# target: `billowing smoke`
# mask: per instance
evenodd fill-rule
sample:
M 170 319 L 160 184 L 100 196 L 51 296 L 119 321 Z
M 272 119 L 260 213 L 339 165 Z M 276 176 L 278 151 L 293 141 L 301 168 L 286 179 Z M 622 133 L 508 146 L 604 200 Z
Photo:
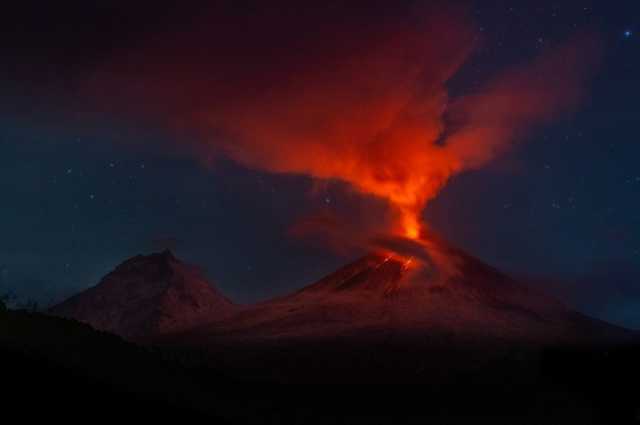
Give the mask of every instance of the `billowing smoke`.
M 458 10 L 439 10 L 410 7 L 392 12 L 379 7 L 350 6 L 339 6 L 270 8 L 266 6 L 243 8 L 222 7 L 191 26 L 192 30 L 171 33 L 135 48 L 95 76 L 93 84 L 151 118 L 197 135 L 209 150 L 228 157 L 248 167 L 279 173 L 296 173 L 319 179 L 344 181 L 358 191 L 386 200 L 395 212 L 394 233 L 416 238 L 420 231 L 420 214 L 428 201 L 434 198 L 453 175 L 487 164 L 533 126 L 544 123 L 577 105 L 594 60 L 594 41 L 584 38 L 576 39 L 506 71 L 463 97 L 450 98 L 446 83 L 459 71 L 473 50 L 476 40 L 473 24 Z

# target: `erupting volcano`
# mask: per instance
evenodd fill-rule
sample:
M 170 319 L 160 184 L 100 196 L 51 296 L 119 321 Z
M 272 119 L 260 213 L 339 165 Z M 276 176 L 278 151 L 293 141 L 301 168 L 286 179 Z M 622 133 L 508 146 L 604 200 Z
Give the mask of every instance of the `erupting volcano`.
M 5 411 L 42 413 L 45 424 L 63 407 L 63 422 L 106 415 L 110 422 L 197 424 L 542 424 L 640 424 L 637 394 L 626 390 L 640 382 L 640 186 L 637 99 L 640 89 L 639 1 L 310 0 L 92 1 L 3 2 L 0 80 L 0 362 Z M 334 385 L 318 396 L 280 383 Z
M 482 167 L 528 136 L 528 131 L 574 110 L 599 56 L 599 41 L 586 34 L 540 50 L 510 68 L 494 70 L 467 90 L 452 90 L 456 78 L 481 41 L 469 17 L 456 7 L 433 10 L 427 5 L 398 8 L 397 12 L 365 15 L 350 6 L 321 7 L 259 8 L 260 13 L 234 14 L 213 21 L 208 15 L 190 22 L 190 30 L 140 43 L 96 73 L 88 86 L 103 104 L 117 92 L 119 109 L 125 96 L 135 100 L 127 105 L 137 116 L 163 123 L 181 135 L 179 145 L 212 163 L 218 155 L 247 168 L 273 174 L 300 175 L 317 185 L 337 183 L 358 195 L 358 200 L 375 202 L 382 219 L 355 229 L 326 220 L 319 231 L 338 245 L 371 253 L 291 295 L 234 309 L 209 292 L 207 308 L 192 312 L 190 293 L 206 293 L 200 284 L 180 298 L 172 318 L 183 314 L 190 320 L 171 326 L 157 327 L 158 314 L 135 315 L 137 334 L 118 326 L 130 316 L 113 313 L 99 294 L 117 292 L 117 308 L 137 312 L 138 301 L 122 297 L 119 268 L 89 293 L 62 305 L 59 311 L 130 337 L 178 345 L 203 346 L 214 352 L 225 347 L 304 344 L 347 338 L 351 344 L 383 344 L 398 340 L 408 347 L 543 344 L 595 341 L 623 337 L 625 332 L 582 316 L 442 241 L 422 220 L 423 210 L 456 175 Z M 143 275 L 146 309 L 154 312 L 155 293 L 166 293 L 166 282 L 157 287 Z M 339 213 L 357 221 L 370 211 L 357 214 L 345 209 Z M 82 307 L 87 299 L 96 301 L 96 309 Z
M 428 241 L 430 254 L 438 260 L 430 261 L 384 251 L 367 255 L 293 294 L 247 307 L 233 316 L 173 335 L 169 341 L 214 347 L 218 344 L 263 342 L 279 344 L 294 341 L 315 341 L 347 337 L 353 341 L 412 341 L 426 338 L 436 344 L 446 342 L 455 346 L 470 344 L 529 344 L 533 345 L 587 343 L 621 340 L 628 336 L 625 331 L 580 315 L 548 296 L 529 288 L 465 253 L 432 236 Z M 455 269 L 444 269 L 438 264 L 445 258 L 447 266 Z
M 433 236 L 420 242 L 428 245 L 431 260 L 385 251 L 370 254 L 289 295 L 237 309 L 235 313 L 222 317 L 207 317 L 188 328 L 149 336 L 146 340 L 164 346 L 205 350 L 208 361 L 237 376 L 257 376 L 278 381 L 311 382 L 413 382 L 446 380 L 456 373 L 475 373 L 493 362 L 513 361 L 513 353 L 520 349 L 528 356 L 548 347 L 596 346 L 623 343 L 634 339 L 633 333 L 577 313 L 551 297 L 530 288 Z M 439 263 L 455 269 L 443 269 Z
M 552 298 L 529 288 L 432 235 L 423 234 L 421 241 L 401 244 L 396 241 L 397 250 L 381 249 L 345 266 L 315 283 L 287 296 L 244 307 L 234 305 L 207 284 L 198 272 L 180 262 L 168 252 L 130 259 L 104 278 L 99 285 L 53 308 L 54 313 L 74 318 L 134 340 L 211 348 L 247 344 L 287 344 L 296 341 L 319 341 L 347 337 L 354 343 L 382 343 L 389 340 L 410 342 L 426 339 L 437 345 L 444 343 L 459 346 L 483 344 L 531 344 L 538 346 L 549 344 L 597 343 L 622 340 L 629 336 L 625 331 L 578 314 Z

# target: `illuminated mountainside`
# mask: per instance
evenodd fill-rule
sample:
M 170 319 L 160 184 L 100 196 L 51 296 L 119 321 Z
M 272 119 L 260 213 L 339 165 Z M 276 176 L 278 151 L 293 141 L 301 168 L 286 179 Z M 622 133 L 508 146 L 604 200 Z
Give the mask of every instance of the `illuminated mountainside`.
M 197 329 L 187 338 L 196 341 L 210 339 L 273 340 L 344 337 L 371 339 L 398 339 L 428 336 L 434 340 L 473 341 L 513 341 L 543 343 L 608 341 L 626 337 L 626 331 L 582 315 L 567 308 L 554 299 L 522 285 L 491 267 L 443 242 L 434 239 L 429 241 L 430 253 L 440 261 L 425 263 L 415 259 L 388 253 L 368 255 L 340 269 L 317 282 L 293 294 L 246 308 L 225 320 Z M 444 259 L 450 271 L 443 272 L 440 265 Z
M 206 346 L 244 341 L 263 342 L 333 339 L 345 337 L 355 341 L 426 340 L 439 344 L 453 344 L 509 342 L 540 344 L 609 342 L 629 337 L 627 331 L 572 311 L 554 299 L 521 284 L 491 267 L 438 239 L 432 238 L 421 242 L 429 254 L 420 257 L 380 250 L 343 267 L 315 283 L 287 296 L 244 307 L 235 306 L 208 283 L 197 270 L 180 262 L 170 252 L 134 257 L 120 265 L 96 286 L 71 298 L 52 309 L 54 314 L 77 319 L 93 326 L 138 341 L 175 342 Z
M 214 288 L 203 276 L 198 269 L 185 264 L 174 257 L 168 250 L 161 253 L 134 257 L 121 264 L 113 271 L 104 277 L 98 285 L 72 297 L 51 309 L 53 314 L 76 319 L 89 324 L 98 329 L 112 332 L 131 339 L 145 339 L 149 337 L 182 330 L 226 315 L 235 310 L 234 305 Z

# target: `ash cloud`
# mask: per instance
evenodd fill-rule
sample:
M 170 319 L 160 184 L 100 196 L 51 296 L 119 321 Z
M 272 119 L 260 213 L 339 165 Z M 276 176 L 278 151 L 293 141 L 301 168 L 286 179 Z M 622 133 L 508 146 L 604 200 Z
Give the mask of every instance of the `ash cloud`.
M 461 9 L 445 6 L 417 6 L 413 4 L 392 10 L 379 5 L 364 7 L 357 2 L 345 5 L 267 7 L 256 3 L 249 7 L 217 6 L 187 30 L 170 33 L 136 46 L 101 69 L 88 85 L 90 92 L 103 102 L 201 140 L 196 151 L 229 157 L 248 167 L 272 172 L 307 175 L 320 180 L 343 180 L 359 192 L 386 200 L 396 215 L 386 230 L 400 235 L 420 226 L 420 214 L 427 202 L 437 195 L 450 178 L 469 169 L 482 167 L 504 152 L 533 126 L 544 124 L 577 106 L 597 58 L 598 43 L 588 37 L 579 37 L 496 76 L 476 91 L 458 98 L 450 98 L 446 85 L 473 52 L 476 36 L 473 23 Z M 185 141 L 184 149 L 195 149 Z

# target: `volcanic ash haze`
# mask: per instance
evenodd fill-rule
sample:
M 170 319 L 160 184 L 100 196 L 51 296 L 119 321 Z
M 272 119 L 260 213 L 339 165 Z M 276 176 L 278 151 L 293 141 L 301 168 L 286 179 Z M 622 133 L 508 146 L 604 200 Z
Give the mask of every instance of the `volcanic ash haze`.
M 598 54 L 598 43 L 590 37 L 578 37 L 525 63 L 500 73 L 466 96 L 450 98 L 446 84 L 460 70 L 480 42 L 472 23 L 461 10 L 448 7 L 412 7 L 390 9 L 372 3 L 365 13 L 355 5 L 308 6 L 290 5 L 278 8 L 257 4 L 248 9 L 219 6 L 185 31 L 179 31 L 147 42 L 118 57 L 96 74 L 91 87 L 103 103 L 111 92 L 116 94 L 150 119 L 199 136 L 206 149 L 229 157 L 246 166 L 271 172 L 307 175 L 316 179 L 345 181 L 360 192 L 387 200 L 395 217 L 388 230 L 414 238 L 420 234 L 420 212 L 452 176 L 486 164 L 520 138 L 531 127 L 548 121 L 577 105 Z

